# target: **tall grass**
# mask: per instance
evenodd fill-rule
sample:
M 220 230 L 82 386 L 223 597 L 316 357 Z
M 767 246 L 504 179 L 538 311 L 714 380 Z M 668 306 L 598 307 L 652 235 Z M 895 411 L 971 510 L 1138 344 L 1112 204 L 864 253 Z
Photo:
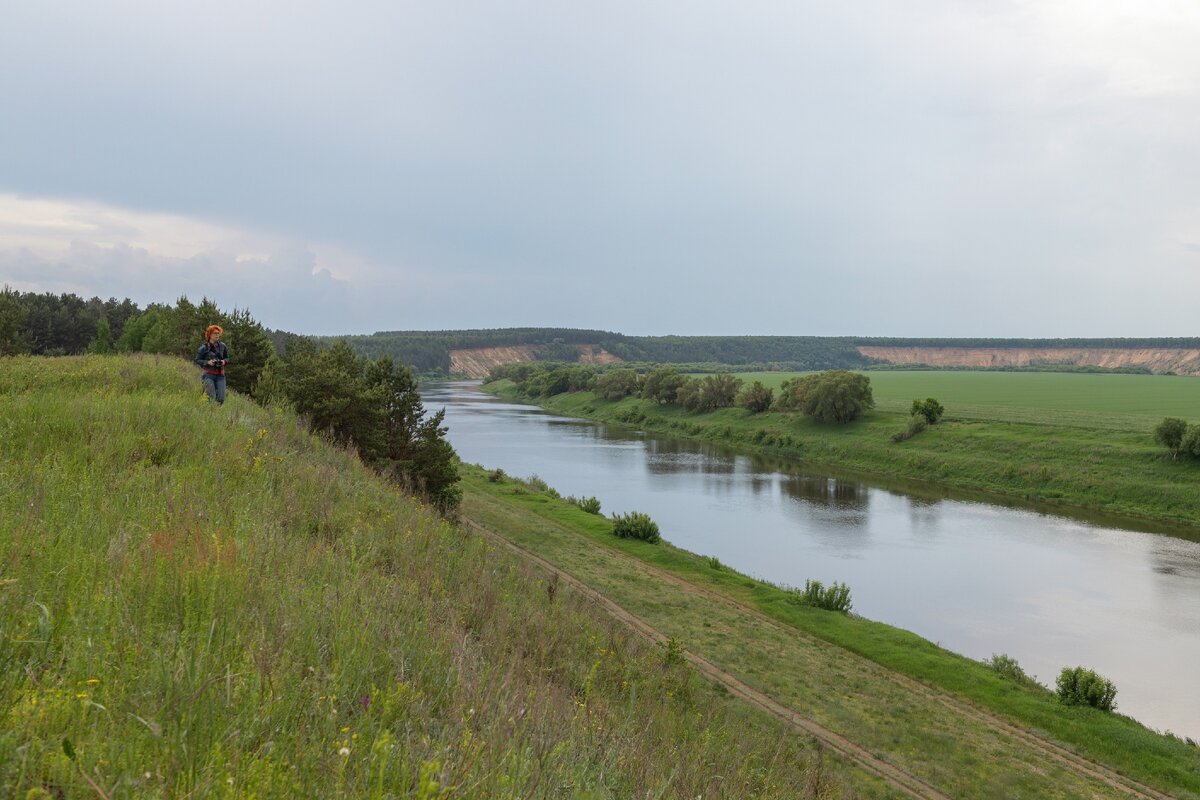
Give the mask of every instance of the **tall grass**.
M 1179 797 L 1200 797 L 1200 750 L 1191 742 L 1147 729 L 1129 717 L 1061 704 L 1052 692 L 1026 677 L 1015 661 L 1001 654 L 985 664 L 954 654 L 910 632 L 847 614 L 831 613 L 797 601 L 802 592 L 751 579 L 726 566 L 715 570 L 712 558 L 690 553 L 664 542 L 655 545 L 613 537 L 606 522 L 547 496 L 518 492 L 482 481 L 482 468 L 464 468 L 464 513 L 583 578 L 617 602 L 686 643 L 689 650 L 736 674 L 753 676 L 773 698 L 820 719 L 826 713 L 841 733 L 921 776 L 942 775 L 946 783 L 933 782 L 955 796 L 1097 797 L 1096 787 L 1073 785 L 1061 774 L 1049 786 L 1035 756 L 1014 741 L 969 718 L 950 713 L 938 700 L 913 695 L 893 678 L 902 674 L 1053 739 L 1086 756 Z M 797 635 L 774 636 L 755 619 L 708 593 L 716 591 L 795 630 Z M 640 571 L 630 558 L 673 574 L 703 591 L 678 590 Z M 856 655 L 884 669 L 867 667 Z
M 465 536 L 413 501 L 400 497 L 349 454 L 312 437 L 294 416 L 233 397 L 221 409 L 206 402 L 190 369 L 167 359 L 88 357 L 50 360 L 6 359 L 0 376 L 0 797 L 594 797 L 792 797 L 831 766 L 811 759 L 810 745 L 718 693 L 567 591 L 548 591 L 545 578 L 479 538 Z

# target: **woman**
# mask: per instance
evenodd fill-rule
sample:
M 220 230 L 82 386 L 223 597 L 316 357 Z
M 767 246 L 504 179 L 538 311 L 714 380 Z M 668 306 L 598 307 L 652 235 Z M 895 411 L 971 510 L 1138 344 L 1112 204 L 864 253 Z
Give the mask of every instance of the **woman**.
M 200 346 L 194 362 L 202 369 L 202 384 L 207 397 L 220 405 L 224 402 L 226 394 L 226 379 L 224 369 L 229 359 L 228 347 L 219 340 L 224 330 L 218 325 L 209 325 L 205 331 L 205 342 Z

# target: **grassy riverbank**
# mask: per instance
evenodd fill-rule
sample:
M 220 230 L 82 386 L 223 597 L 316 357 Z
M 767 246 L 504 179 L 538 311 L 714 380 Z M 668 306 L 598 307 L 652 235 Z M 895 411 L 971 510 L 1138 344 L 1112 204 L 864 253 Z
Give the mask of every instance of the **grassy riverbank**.
M 634 398 L 613 402 L 601 400 L 589 391 L 528 400 L 506 379 L 486 385 L 485 389 L 509 399 L 529 401 L 559 413 L 741 447 L 785 458 L 804 467 L 854 473 L 1017 500 L 1175 525 L 1183 536 L 1200 536 L 1200 493 L 1194 488 L 1200 476 L 1200 462 L 1184 459 L 1174 461 L 1150 438 L 1146 411 L 1117 412 L 1095 400 L 1095 389 L 1062 395 L 1062 379 L 1112 380 L 1131 387 L 1134 380 L 1187 381 L 1191 379 L 1150 376 L 1051 375 L 1011 373 L 881 373 L 870 376 L 881 385 L 898 387 L 880 394 L 878 408 L 850 425 L 818 423 L 798 415 L 773 412 L 755 415 L 739 407 L 699 414 Z M 978 377 L 1001 386 L 1008 380 L 1027 381 L 1049 378 L 1058 389 L 1039 394 L 1027 405 L 988 403 Z M 905 441 L 893 442 L 892 435 L 904 429 L 912 397 L 936 396 L 948 407 L 944 421 Z M 1186 409 L 1193 384 L 1179 384 L 1187 396 L 1171 397 L 1171 408 Z M 976 400 L 956 408 L 953 387 Z
M 613 537 L 609 521 L 556 498 L 552 493 L 506 477 L 495 480 L 478 467 L 466 469 L 464 514 L 568 571 L 699 654 L 803 714 L 829 726 L 950 795 L 965 797 L 1069 797 L 1108 796 L 1109 790 L 1097 787 L 1048 755 L 1039 738 L 1013 733 L 1003 722 L 1067 745 L 1068 749 L 1180 797 L 1200 797 L 1200 750 L 1173 737 L 1162 736 L 1122 716 L 1062 706 L 1048 690 L 1003 678 L 992 669 L 942 649 L 914 634 L 878 623 L 794 604 L 783 589 L 743 576 L 716 562 L 663 543 L 655 545 Z M 663 574 L 679 580 L 678 585 L 662 580 Z
M 86 357 L 58 359 L 7 358 L 0 377 L 0 796 L 47 800 L 58 797 L 386 798 L 867 797 L 891 796 L 882 782 L 833 756 L 818 757 L 812 741 L 700 679 L 692 669 L 636 636 L 568 587 L 552 592 L 543 572 L 485 539 L 450 526 L 363 467 L 354 456 L 310 435 L 291 413 L 260 408 L 235 395 L 220 409 L 204 400 L 189 364 L 150 357 Z

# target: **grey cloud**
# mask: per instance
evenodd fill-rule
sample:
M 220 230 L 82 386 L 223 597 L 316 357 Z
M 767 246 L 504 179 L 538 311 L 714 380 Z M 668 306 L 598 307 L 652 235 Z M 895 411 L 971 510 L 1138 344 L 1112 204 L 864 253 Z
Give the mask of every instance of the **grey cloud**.
M 1195 203 L 1200 179 L 1200 105 L 1195 99 L 1198 58 L 1180 45 L 1187 35 L 1145 22 L 1138 35 L 1165 45 L 1145 57 L 1158 72 L 1129 73 L 1124 55 L 1106 60 L 1059 19 L 1022 3 L 878 2 L 842 6 L 774 3 L 706 4 L 414 3 L 82 4 L 67 23 L 50 5 L 23 4 L 0 33 L 0 102 L 8 113 L 0 132 L 0 188 L 185 214 L 356 251 L 375 266 L 376 286 L 349 286 L 340 318 L 353 329 L 573 323 L 643 333 L 687 332 L 989 334 L 1184 334 L 1186 323 L 1157 315 L 1148 277 L 1184 270 L 1187 254 L 1163 244 L 1196 237 L 1164 223 Z M 1052 299 L 1022 297 L 1007 286 L 1077 287 Z M 1119 321 L 1096 311 L 1117 295 L 1137 311 Z M 992 301 L 970 296 L 970 285 L 994 285 Z M 1121 277 L 1137 263 L 1142 283 Z

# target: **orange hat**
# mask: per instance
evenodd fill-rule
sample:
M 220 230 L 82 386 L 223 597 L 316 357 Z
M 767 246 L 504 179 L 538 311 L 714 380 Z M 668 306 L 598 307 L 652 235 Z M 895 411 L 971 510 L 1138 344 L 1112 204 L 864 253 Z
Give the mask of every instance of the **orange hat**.
M 218 325 L 211 325 L 206 328 L 204 336 L 206 342 L 211 340 L 213 333 L 223 334 L 223 328 Z

